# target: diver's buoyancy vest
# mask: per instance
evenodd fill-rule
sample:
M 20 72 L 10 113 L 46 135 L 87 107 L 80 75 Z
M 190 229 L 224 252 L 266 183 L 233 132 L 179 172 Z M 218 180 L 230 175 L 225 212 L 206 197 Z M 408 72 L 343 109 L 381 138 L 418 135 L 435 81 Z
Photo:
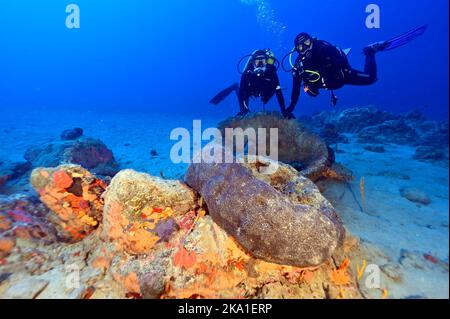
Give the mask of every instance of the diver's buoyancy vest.
M 350 67 L 347 56 L 343 50 L 333 45 L 326 41 L 315 39 L 311 57 L 303 57 L 299 56 L 296 62 L 297 77 L 299 74 L 305 83 L 319 87 L 336 89 L 343 85 L 344 74 L 343 70 Z
M 258 73 L 253 70 L 249 69 L 244 73 L 243 77 L 246 76 L 246 84 L 244 85 L 248 91 L 252 96 L 260 96 L 265 94 L 269 91 L 276 90 L 276 84 L 274 80 L 274 74 L 276 74 L 276 70 L 274 66 L 268 64 L 264 72 Z

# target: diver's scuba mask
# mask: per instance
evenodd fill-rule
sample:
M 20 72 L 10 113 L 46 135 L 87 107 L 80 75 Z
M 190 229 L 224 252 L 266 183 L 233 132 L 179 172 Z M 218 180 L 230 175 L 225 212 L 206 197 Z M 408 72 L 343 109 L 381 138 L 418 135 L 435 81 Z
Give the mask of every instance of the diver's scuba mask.
M 313 43 L 313 38 L 307 34 L 306 33 L 302 33 L 297 36 L 297 37 L 295 41 L 295 49 L 301 56 L 309 58 L 312 56 Z
M 238 73 L 242 74 L 250 69 L 249 68 L 251 65 L 253 68 L 252 72 L 260 75 L 266 71 L 268 66 L 271 65 L 276 66 L 277 71 L 281 63 L 275 58 L 274 53 L 269 49 L 266 50 L 257 50 L 252 53 L 241 58 L 238 64 Z M 245 66 L 243 71 L 241 71 L 241 63 L 247 58 L 247 62 Z
M 258 76 L 262 76 L 266 71 L 268 62 L 267 61 L 268 58 L 266 54 L 262 55 L 260 55 L 253 57 L 253 68 L 252 73 Z

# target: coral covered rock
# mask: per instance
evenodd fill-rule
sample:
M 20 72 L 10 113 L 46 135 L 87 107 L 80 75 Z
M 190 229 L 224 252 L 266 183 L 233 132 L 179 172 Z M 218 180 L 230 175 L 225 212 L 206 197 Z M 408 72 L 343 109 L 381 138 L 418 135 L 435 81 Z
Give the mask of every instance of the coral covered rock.
M 56 225 L 61 237 L 66 240 L 73 242 L 83 239 L 98 227 L 102 219 L 103 207 L 103 202 L 102 195 L 106 188 L 106 184 L 80 166 L 70 165 L 64 165 L 57 168 L 38 168 L 33 171 L 31 177 L 31 182 L 41 199 L 53 213 L 49 219 Z
M 313 180 L 316 180 L 325 175 L 324 173 L 331 169 L 334 161 L 330 156 L 329 150 L 327 144 L 317 135 L 312 132 L 295 120 L 288 120 L 277 113 L 272 113 L 260 112 L 241 118 L 231 118 L 219 124 L 219 128 L 222 132 L 223 136 L 226 136 L 225 131 L 228 127 L 233 129 L 240 128 L 244 129 L 253 128 L 256 130 L 259 128 L 266 128 L 269 135 L 270 128 L 278 128 L 278 160 L 291 165 L 299 169 L 304 175 Z M 347 178 L 347 176 L 340 178 L 343 179 Z
M 25 159 L 31 162 L 34 167 L 55 167 L 64 164 L 73 164 L 80 165 L 94 174 L 106 176 L 114 176 L 118 170 L 118 166 L 113 155 L 112 151 L 108 149 L 104 143 L 99 140 L 88 138 L 80 138 L 76 140 L 60 141 L 36 147 L 29 148 L 25 154 Z
M 249 252 L 254 256 L 271 262 L 302 267 L 316 266 L 324 262 L 341 245 L 345 232 L 341 221 L 332 206 L 320 193 L 313 183 L 288 166 L 280 165 L 278 170 L 274 174 L 266 176 L 258 173 L 260 166 L 258 162 L 253 166 L 247 167 L 239 163 L 227 164 L 192 164 L 189 168 L 185 178 L 187 183 L 202 195 L 215 222 L 223 228 L 231 235 Z
M 0 267 L 2 259 L 10 255 L 18 239 L 48 245 L 57 241 L 56 230 L 52 225 L 48 223 L 47 216 L 50 214 L 47 208 L 35 198 L 22 195 L 12 195 L 10 196 L 0 196 Z
M 165 180 L 131 170 L 124 170 L 114 177 L 105 195 L 104 231 L 103 236 L 132 254 L 140 254 L 148 252 L 156 243 L 169 237 L 177 228 L 173 219 L 183 215 L 190 211 L 196 206 L 195 195 L 193 191 L 181 182 Z
M 302 268 L 272 263 L 256 258 L 248 253 L 223 229 L 216 224 L 210 216 L 204 216 L 199 219 L 193 230 L 186 238 L 184 247 L 177 248 L 166 270 L 166 280 L 164 292 L 161 298 L 223 298 L 228 299 L 257 298 L 275 298 L 279 299 L 308 298 L 362 298 L 357 287 L 355 275 L 349 271 L 344 274 L 349 278 L 345 285 L 333 282 L 330 275 L 337 269 L 331 258 L 321 267 L 307 268 Z M 339 249 L 339 257 L 335 256 L 337 260 L 344 260 L 344 249 Z

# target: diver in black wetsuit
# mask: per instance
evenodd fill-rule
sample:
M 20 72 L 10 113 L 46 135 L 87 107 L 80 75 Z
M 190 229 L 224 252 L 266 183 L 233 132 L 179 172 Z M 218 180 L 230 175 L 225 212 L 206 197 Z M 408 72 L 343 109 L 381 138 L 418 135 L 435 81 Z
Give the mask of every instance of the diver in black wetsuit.
M 314 38 L 306 33 L 301 33 L 295 38 L 295 49 L 286 55 L 283 61 L 288 57 L 291 59 L 293 79 L 293 88 L 290 105 L 285 111 L 284 115 L 289 118 L 294 118 L 292 114 L 297 104 L 299 99 L 302 82 L 304 83 L 304 91 L 310 96 L 315 97 L 319 95 L 319 89 L 323 89 L 330 90 L 332 95 L 332 104 L 335 106 L 338 100 L 333 91 L 341 88 L 345 85 L 373 85 L 377 80 L 377 66 L 375 55 L 378 52 L 391 50 L 406 44 L 424 33 L 427 28 L 427 24 L 408 32 L 391 40 L 379 42 L 368 46 L 362 51 L 365 56 L 365 64 L 364 71 L 360 71 L 351 67 L 347 58 L 347 52 L 325 41 Z M 296 60 L 292 65 L 292 54 L 296 52 L 299 54 Z
M 310 96 L 315 97 L 319 95 L 319 89 L 336 90 L 347 84 L 354 85 L 369 85 L 374 84 L 377 80 L 377 67 L 375 57 L 376 50 L 369 48 L 363 52 L 366 56 L 365 68 L 363 72 L 352 68 L 349 63 L 345 52 L 339 48 L 325 41 L 313 38 L 305 33 L 300 33 L 295 40 L 295 46 L 296 50 L 299 55 L 295 63 L 292 71 L 293 77 L 293 88 L 290 106 L 286 109 L 285 116 L 291 117 L 299 98 L 302 83 L 304 83 L 304 91 Z M 332 91 L 332 102 L 335 106 L 337 99 Z
M 241 78 L 240 85 L 235 84 L 222 91 L 209 102 L 217 105 L 228 96 L 231 92 L 235 91 L 237 94 L 240 108 L 240 112 L 236 116 L 245 116 L 250 112 L 249 103 L 250 97 L 260 97 L 265 106 L 275 94 L 282 112 L 286 113 L 285 100 L 282 91 L 277 73 L 277 68 L 274 64 L 278 63 L 273 54 L 270 50 L 257 50 L 252 54 L 245 57 L 239 62 L 241 62 L 248 57 L 248 61 Z

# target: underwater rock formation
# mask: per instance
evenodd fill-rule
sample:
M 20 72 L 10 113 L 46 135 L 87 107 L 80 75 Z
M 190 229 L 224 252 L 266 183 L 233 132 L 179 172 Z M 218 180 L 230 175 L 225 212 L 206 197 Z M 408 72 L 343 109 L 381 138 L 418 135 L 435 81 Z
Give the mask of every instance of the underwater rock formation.
M 38 199 L 22 195 L 16 195 L 6 196 L 0 195 L 0 259 L 7 257 L 15 246 L 17 239 L 38 242 L 45 245 L 48 245 L 57 241 L 56 230 L 52 225 L 48 223 L 48 216 L 50 212 Z
M 327 123 L 322 129 L 320 129 L 318 133 L 321 138 L 329 145 L 333 145 L 341 143 L 346 145 L 349 141 L 349 140 L 346 136 L 342 135 L 334 124 Z
M 64 240 L 71 242 L 75 242 L 81 240 L 94 231 L 99 225 L 102 219 L 103 209 L 103 200 L 102 195 L 107 187 L 106 183 L 92 175 L 82 167 L 73 165 L 64 165 L 57 168 L 38 168 L 33 171 L 31 177 L 31 184 L 39 195 L 41 200 L 54 213 L 48 218 L 56 227 L 60 237 Z
M 428 162 L 448 161 L 449 157 L 449 149 L 437 148 L 433 146 L 422 146 L 417 148 L 414 156 L 412 157 L 416 160 Z
M 401 188 L 400 191 L 401 196 L 407 199 L 412 202 L 425 205 L 430 205 L 431 201 L 427 195 L 423 191 L 413 188 Z
M 334 209 L 311 181 L 300 175 L 295 169 L 280 163 L 280 167 L 274 174 L 267 176 L 257 173 L 261 164 L 257 162 L 251 167 L 237 163 L 231 164 L 192 164 L 189 168 L 185 178 L 187 183 L 202 195 L 215 222 L 227 231 L 231 235 L 248 251 L 254 256 L 271 262 L 302 267 L 317 266 L 329 258 L 336 248 L 342 244 L 345 232 L 341 221 Z
M 302 268 L 271 263 L 254 257 L 246 253 L 234 239 L 215 223 L 210 216 L 204 216 L 198 220 L 193 230 L 187 237 L 185 241 L 185 258 L 181 260 L 179 251 L 173 257 L 173 262 L 167 267 L 167 276 L 173 278 L 167 282 L 162 298 L 185 298 L 266 299 L 288 299 L 305 298 L 309 299 L 362 298 L 358 288 L 354 268 L 356 263 L 350 262 L 347 256 L 359 249 L 353 245 L 354 239 L 347 235 L 343 246 L 324 264 L 320 267 L 308 268 Z M 195 262 L 189 264 L 189 258 Z
M 61 133 L 61 139 L 64 140 L 75 140 L 83 136 L 83 129 L 81 128 L 76 128 L 72 129 L 66 130 Z
M 30 162 L 24 162 L 14 163 L 2 161 L 0 159 L 0 188 L 6 184 L 9 181 L 17 179 L 21 177 L 32 168 L 30 167 L 32 166 Z
M 429 120 L 419 111 L 415 110 L 403 115 L 392 114 L 388 112 L 379 110 L 374 107 L 361 107 L 338 111 L 324 112 L 314 115 L 311 119 L 309 124 L 316 132 L 326 131 L 327 127 L 334 126 L 338 131 L 335 135 L 339 133 L 353 133 L 358 135 L 360 142 L 367 143 L 392 143 L 416 146 L 433 146 L 437 148 L 446 148 L 449 144 L 449 123 Z
M 278 161 L 294 166 L 299 169 L 301 173 L 314 181 L 322 177 L 337 178 L 341 180 L 349 181 L 354 177 L 350 174 L 344 176 L 340 175 L 340 170 L 334 172 L 334 158 L 330 156 L 329 148 L 322 139 L 295 120 L 287 120 L 278 113 L 273 113 L 262 112 L 249 115 L 243 118 L 231 118 L 219 124 L 219 127 L 224 137 L 226 128 L 241 128 L 245 130 L 248 128 L 266 128 L 269 135 L 269 128 L 278 128 Z
M 130 254 L 141 254 L 146 253 L 159 241 L 164 240 L 172 234 L 177 228 L 174 218 L 181 216 L 195 208 L 196 204 L 194 192 L 181 182 L 166 180 L 130 170 L 123 170 L 112 179 L 105 196 L 105 201 L 103 237 L 116 243 L 122 247 Z
M 33 167 L 56 167 L 62 164 L 71 164 L 80 165 L 94 174 L 104 176 L 114 176 L 118 171 L 118 165 L 111 150 L 101 141 L 95 139 L 82 137 L 76 140 L 64 141 L 60 141 L 36 147 L 32 147 L 27 150 L 24 156 L 26 160 L 32 163 Z
M 313 116 L 312 120 L 318 127 L 324 127 L 328 124 L 331 124 L 335 126 L 340 133 L 358 133 L 364 128 L 381 124 L 387 121 L 397 119 L 397 116 L 384 111 L 379 110 L 374 107 L 362 107 L 360 108 L 352 108 L 341 111 L 322 112 Z
M 418 135 L 416 131 L 403 120 L 391 120 L 375 126 L 370 126 L 363 129 L 358 133 L 359 141 L 366 143 L 387 143 L 404 144 L 408 144 L 415 143 L 418 139 Z

